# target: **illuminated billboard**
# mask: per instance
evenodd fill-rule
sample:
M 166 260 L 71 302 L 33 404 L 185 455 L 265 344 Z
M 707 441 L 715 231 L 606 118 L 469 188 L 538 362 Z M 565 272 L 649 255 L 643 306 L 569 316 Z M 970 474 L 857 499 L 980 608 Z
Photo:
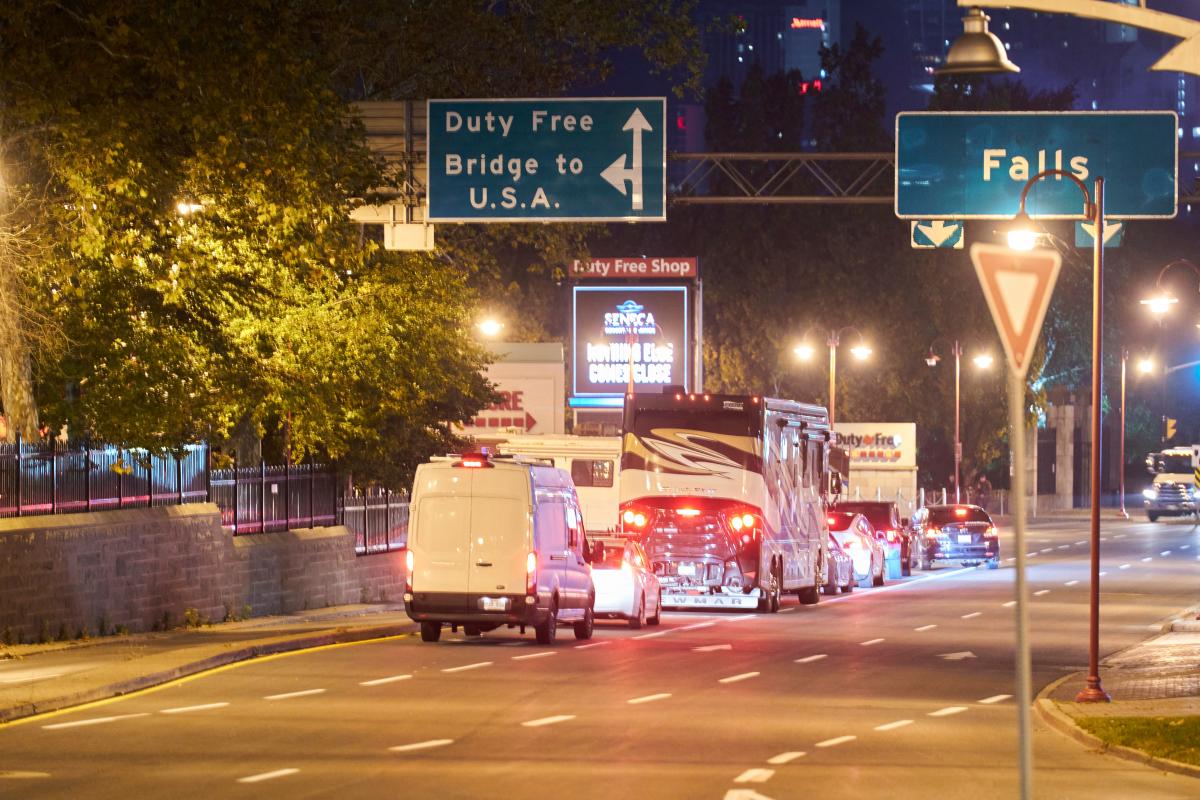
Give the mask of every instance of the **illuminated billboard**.
M 573 286 L 572 336 L 573 340 L 572 406 L 620 405 L 619 399 L 615 403 L 603 402 L 603 398 L 619 398 L 628 390 L 631 365 L 635 390 L 658 393 L 664 385 L 680 385 L 691 390 L 690 359 L 691 341 L 688 286 Z

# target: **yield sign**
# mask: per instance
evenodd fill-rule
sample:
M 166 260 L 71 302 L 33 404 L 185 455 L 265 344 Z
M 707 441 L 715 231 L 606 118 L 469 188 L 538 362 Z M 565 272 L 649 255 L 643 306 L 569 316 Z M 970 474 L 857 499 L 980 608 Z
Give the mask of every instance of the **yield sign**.
M 1038 338 L 1061 264 L 1061 257 L 1057 252 L 1048 250 L 1017 251 L 1001 246 L 976 243 L 971 247 L 970 254 L 1005 350 L 1010 368 L 1021 377 L 1027 373 L 1030 359 Z

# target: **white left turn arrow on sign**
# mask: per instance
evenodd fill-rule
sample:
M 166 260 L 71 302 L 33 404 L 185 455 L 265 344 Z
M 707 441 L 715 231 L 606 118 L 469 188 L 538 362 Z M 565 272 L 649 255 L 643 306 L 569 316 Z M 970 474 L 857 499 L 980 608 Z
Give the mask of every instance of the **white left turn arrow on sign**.
M 643 186 L 643 157 L 642 136 L 644 132 L 654 130 L 640 109 L 635 108 L 621 130 L 632 132 L 632 167 L 626 168 L 626 154 L 623 153 L 601 173 L 601 177 L 615 188 L 623 195 L 627 194 L 625 182 L 629 181 L 632 188 L 632 210 L 642 210 L 644 201 Z

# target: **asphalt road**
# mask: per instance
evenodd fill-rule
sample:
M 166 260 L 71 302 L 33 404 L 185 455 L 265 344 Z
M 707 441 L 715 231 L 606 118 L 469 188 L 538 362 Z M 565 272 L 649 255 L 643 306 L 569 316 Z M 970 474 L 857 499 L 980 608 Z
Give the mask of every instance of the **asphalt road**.
M 1008 561 L 999 571 L 945 568 L 800 608 L 792 597 L 779 615 L 667 613 L 661 627 L 635 631 L 616 623 L 599 624 L 593 641 L 580 644 L 564 627 L 554 648 L 538 647 L 529 635 L 499 630 L 471 642 L 447 632 L 439 644 L 424 644 L 415 636 L 318 650 L 235 665 L 166 688 L 0 730 L 0 796 L 17 798 L 405 797 L 410 798 L 791 798 L 796 797 L 1009 798 L 1017 795 L 1016 710 L 1013 698 L 1014 573 Z M 1169 616 L 1200 599 L 1200 529 L 1188 523 L 1115 522 L 1104 520 L 1102 650 L 1111 653 L 1150 636 Z M 1087 664 L 1087 520 L 1067 524 L 1037 525 L 1029 533 L 1035 690 Z M 1035 793 L 1044 798 L 1180 798 L 1200 796 L 1200 782 L 1096 754 L 1035 721 Z

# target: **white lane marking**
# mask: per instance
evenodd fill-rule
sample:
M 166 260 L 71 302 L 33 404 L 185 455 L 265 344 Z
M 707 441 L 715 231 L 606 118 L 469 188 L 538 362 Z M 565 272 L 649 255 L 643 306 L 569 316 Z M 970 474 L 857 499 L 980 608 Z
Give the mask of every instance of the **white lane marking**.
M 1102 577 L 1107 575 L 1108 574 L 1107 571 L 1101 571 L 1100 573 L 1099 571 L 1099 576 L 1101 576 Z
M 1013 696 L 1009 694 L 998 694 L 976 701 L 982 704 L 995 704 L 1011 698 Z
M 601 641 L 580 645 L 576 645 L 574 649 L 587 649 L 589 648 L 607 645 L 611 643 L 611 641 Z
M 731 644 L 716 644 L 712 645 L 694 647 L 691 649 L 695 652 L 712 652 L 725 650 L 728 651 L 733 649 Z
M 1190 544 L 1183 544 L 1179 546 L 1181 550 L 1185 550 L 1190 549 Z
M 734 783 L 764 783 L 770 779 L 774 774 L 775 770 L 762 768 L 752 768 L 746 770 L 734 779 Z
M 1079 582 L 1078 580 L 1072 580 L 1064 583 L 1064 587 L 1065 586 L 1069 587 L 1077 585 Z
M 490 666 L 494 663 L 490 661 L 486 661 L 450 668 L 445 668 L 441 670 L 444 673 L 455 673 Z
M 1119 566 L 1119 569 L 1123 570 L 1128 569 L 1129 569 L 1131 565 L 1127 563 Z
M 967 706 L 950 706 L 938 710 L 934 712 L 930 712 L 927 716 L 934 717 L 941 717 L 953 715 L 968 710 Z
M 814 662 L 826 658 L 828 654 L 816 654 L 797 659 L 794 660 L 794 663 L 804 664 Z
M 502 643 L 498 646 L 513 647 L 524 647 L 529 645 L 529 642 L 525 641 L 516 641 L 514 642 L 508 642 Z M 457 640 L 460 641 L 467 641 L 465 640 Z
M 976 611 L 978 612 L 972 612 L 961 616 L 961 619 L 972 619 L 981 616 L 983 612 Z
M 661 631 L 643 634 L 631 637 L 631 639 L 638 640 L 654 638 L 666 635 L 680 629 L 667 629 Z
M 236 779 L 238 783 L 251 784 L 291 775 L 298 773 L 300 770 L 296 768 L 287 768 Z
M 851 594 L 844 594 L 820 601 L 822 605 L 842 602 L 859 600 L 866 598 L 876 597 L 885 592 L 903 590 L 919 585 L 924 582 L 944 579 L 975 571 L 975 567 L 957 568 L 945 573 L 934 574 L 902 582 L 890 583 L 882 587 L 873 588 L 869 591 L 855 592 Z
M 1016 600 L 1012 600 L 1003 602 L 1002 607 L 1009 608 L 1015 606 L 1017 602 Z
M 1026 557 L 1036 557 L 1038 554 L 1035 550 L 1034 552 L 1030 552 L 1026 553 Z
M 668 698 L 672 696 L 670 693 L 657 693 L 627 700 L 627 704 L 634 705 L 647 703 Z
M 9 779 L 22 780 L 46 778 L 50 778 L 50 773 L 34 771 L 14 770 L 0 770 L 0 779 Z
M 715 623 L 711 621 L 706 622 L 702 622 L 679 627 L 674 630 L 691 630 L 710 627 L 715 625 Z
M 576 715 L 554 715 L 556 716 L 545 717 L 521 723 L 523 727 L 539 727 L 558 723 L 574 719 Z
M 54 730 L 103 724 L 120 720 L 141 717 L 149 716 L 149 712 L 137 713 L 88 719 L 41 726 L 45 730 Z
M 543 651 L 541 652 L 535 653 L 511 657 L 514 660 L 525 660 L 538 658 L 556 655 L 557 653 L 553 651 Z
M 788 606 L 790 607 L 780 609 L 780 613 L 784 613 L 791 612 L 797 610 L 797 606 Z
M 391 675 L 386 678 L 377 678 L 373 680 L 366 680 L 361 682 L 360 686 L 382 686 L 385 684 L 394 684 L 398 680 L 407 680 L 413 677 L 410 675 Z
M 825 740 L 816 744 L 815 747 L 824 748 L 836 746 L 845 743 L 856 740 L 858 738 L 853 735 L 845 735 Z
M 1102 536 L 1098 538 L 1100 538 L 1100 541 L 1107 541 L 1108 539 L 1108 537 Z
M 408 752 L 444 746 L 452 744 L 454 740 L 448 739 L 435 739 L 426 741 L 391 747 L 388 749 L 392 752 Z
M 1006 564 L 1007 563 L 1011 563 L 1016 561 L 1016 557 L 1010 557 L 1005 559 Z
M 773 765 L 784 765 L 807 754 L 803 751 L 790 751 L 779 754 L 768 759 L 766 763 Z
M 875 638 L 860 643 L 861 646 L 871 646 L 885 641 L 885 638 Z
M 1048 553 L 1053 551 L 1055 549 L 1052 547 L 1047 547 L 1049 548 L 1044 548 L 1039 551 L 1041 553 Z
M 1168 556 L 1173 552 L 1169 549 L 1160 552 L 1160 556 L 1164 557 Z
M 167 714 L 175 714 L 214 709 L 228 706 L 229 702 L 217 702 L 206 704 L 173 708 L 167 709 L 163 709 L 158 713 Z
M 718 680 L 719 683 L 726 684 L 734 683 L 738 682 L 759 676 L 761 673 L 757 671 L 740 674 L 724 678 Z
M 1126 534 L 1122 533 L 1121 534 L 1117 534 L 1112 537 L 1114 539 L 1119 539 L 1124 538 Z
M 266 696 L 262 699 L 269 701 L 274 701 L 294 698 L 298 697 L 315 695 L 324 693 L 327 690 L 323 689 L 313 689 Z
M 1142 562 L 1145 563 L 1149 562 L 1153 560 L 1153 557 L 1148 556 L 1141 559 Z
M 1043 596 L 1049 593 L 1052 590 L 1047 589 L 1044 589 L 1033 592 L 1034 596 Z
M 32 670 L 12 674 L 17 674 L 21 677 L 4 677 L 0 678 L 0 684 L 13 684 L 41 680 L 46 680 L 61 677 L 63 673 L 42 673 Z
M 1079 540 L 1073 543 L 1076 545 L 1084 545 L 1088 544 L 1088 540 Z
M 757 618 L 758 614 L 746 614 L 744 615 L 729 618 L 725 621 L 732 622 L 742 621 L 744 620 Z
M 1069 549 L 1070 545 L 1064 545 L 1059 545 L 1057 549 L 1061 550 L 1065 550 Z
M 904 719 L 881 725 L 875 727 L 874 730 L 879 731 L 888 731 L 904 727 L 913 723 L 914 721 L 910 719 Z
M 914 628 L 914 631 L 918 632 L 922 632 L 934 629 L 939 626 L 936 624 L 929 624 Z

